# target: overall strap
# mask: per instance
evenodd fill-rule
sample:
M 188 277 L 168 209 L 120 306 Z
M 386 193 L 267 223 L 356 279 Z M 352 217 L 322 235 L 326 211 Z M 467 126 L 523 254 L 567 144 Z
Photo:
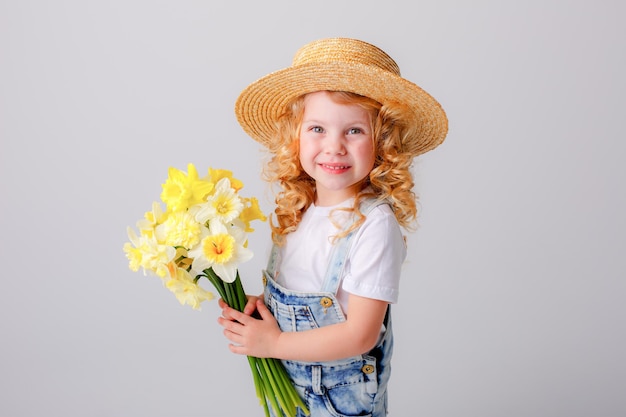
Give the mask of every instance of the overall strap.
M 275 280 L 276 277 L 276 267 L 279 254 L 279 247 L 274 243 L 273 242 L 266 270 Z
M 353 238 L 358 229 L 353 230 L 347 235 L 339 239 L 333 244 L 324 280 L 321 291 L 328 293 L 336 294 L 340 284 L 343 273 L 344 266 L 346 261 L 352 244 Z M 365 216 L 373 209 L 379 205 L 386 204 L 386 200 L 381 200 L 370 198 L 362 201 L 359 208 L 360 212 Z M 347 224 L 346 229 L 350 227 L 356 219 L 353 217 L 352 221 Z

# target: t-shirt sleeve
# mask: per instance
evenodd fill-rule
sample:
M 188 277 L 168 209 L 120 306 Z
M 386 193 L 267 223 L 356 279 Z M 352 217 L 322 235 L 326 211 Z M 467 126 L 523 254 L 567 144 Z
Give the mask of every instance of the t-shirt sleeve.
M 402 266 L 406 257 L 406 247 L 402 231 L 395 218 L 389 206 L 383 205 L 375 208 L 367 215 L 367 219 L 357 232 L 351 247 L 349 257 L 345 265 L 342 289 L 346 292 L 364 297 L 386 301 L 390 303 L 396 303 L 398 299 L 400 277 Z

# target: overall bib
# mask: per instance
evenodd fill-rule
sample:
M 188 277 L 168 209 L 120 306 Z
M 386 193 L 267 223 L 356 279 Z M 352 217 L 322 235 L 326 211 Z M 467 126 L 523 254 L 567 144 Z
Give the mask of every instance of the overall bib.
M 311 417 L 338 417 L 361 416 L 382 417 L 387 415 L 387 387 L 390 374 L 390 362 L 393 345 L 390 311 L 388 307 L 384 322 L 385 331 L 377 346 L 368 353 L 353 357 L 334 361 L 318 362 L 282 361 L 292 380 L 297 391 L 311 412 Z M 344 265 L 355 230 L 339 240 L 333 246 L 323 285 L 319 292 L 292 291 L 281 286 L 275 282 L 277 247 L 272 248 L 267 270 L 264 271 L 264 301 L 276 319 L 282 332 L 303 331 L 342 322 L 346 320 L 336 296 L 341 280 Z M 299 408 L 297 417 L 305 417 Z

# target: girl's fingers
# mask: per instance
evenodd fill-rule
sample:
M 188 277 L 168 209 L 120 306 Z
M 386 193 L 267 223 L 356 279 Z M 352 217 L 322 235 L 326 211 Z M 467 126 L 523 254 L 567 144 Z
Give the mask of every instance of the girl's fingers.
M 253 314 L 256 309 L 256 303 L 259 298 L 255 296 L 250 296 L 248 299 L 247 303 L 244 308 L 244 314 L 251 315 Z
M 251 315 L 256 311 L 257 300 L 259 300 L 259 296 L 248 296 L 247 302 L 244 308 L 243 313 L 250 316 Z M 222 299 L 221 298 L 217 301 L 219 306 L 223 311 L 228 307 L 229 307 L 227 303 Z
M 226 306 L 222 312 L 222 317 L 233 322 L 238 322 L 237 324 L 241 323 L 241 324 L 245 325 L 250 323 L 250 320 L 254 320 L 250 316 L 230 307 Z
M 256 308 L 260 315 L 263 320 L 266 320 L 273 319 L 273 315 L 267 307 L 262 300 L 258 299 L 256 304 Z
M 219 306 L 222 308 L 222 317 L 228 320 L 234 320 L 233 315 L 232 317 L 232 312 L 237 310 L 235 310 L 233 309 L 224 303 L 225 304 Z
M 234 344 L 229 344 L 229 348 L 232 353 L 243 355 L 248 353 L 247 352 L 244 347 Z
M 228 338 L 232 340 L 230 335 L 240 335 L 242 326 L 238 322 L 231 320 L 226 319 L 222 317 L 218 317 L 218 322 L 224 329 L 224 333 Z

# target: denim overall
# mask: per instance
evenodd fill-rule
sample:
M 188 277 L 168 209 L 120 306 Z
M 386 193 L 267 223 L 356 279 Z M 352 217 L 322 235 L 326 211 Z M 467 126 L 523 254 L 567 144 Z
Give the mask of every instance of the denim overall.
M 387 415 L 387 386 L 390 374 L 390 362 L 393 344 L 390 311 L 388 307 L 384 322 L 385 332 L 378 345 L 368 353 L 353 357 L 329 362 L 303 362 L 286 360 L 282 361 L 301 397 L 309 409 L 312 417 L 325 417 L 364 416 L 381 417 Z M 273 246 L 267 269 L 264 273 L 264 297 L 265 303 L 276 319 L 282 331 L 302 331 L 346 321 L 336 296 L 341 280 L 343 268 L 355 230 L 348 235 L 337 241 L 333 246 L 323 285 L 319 292 L 310 292 L 290 291 L 275 282 L 277 249 Z M 375 206 L 367 202 L 360 210 L 364 213 Z M 304 417 L 302 410 L 298 409 L 297 417 Z

